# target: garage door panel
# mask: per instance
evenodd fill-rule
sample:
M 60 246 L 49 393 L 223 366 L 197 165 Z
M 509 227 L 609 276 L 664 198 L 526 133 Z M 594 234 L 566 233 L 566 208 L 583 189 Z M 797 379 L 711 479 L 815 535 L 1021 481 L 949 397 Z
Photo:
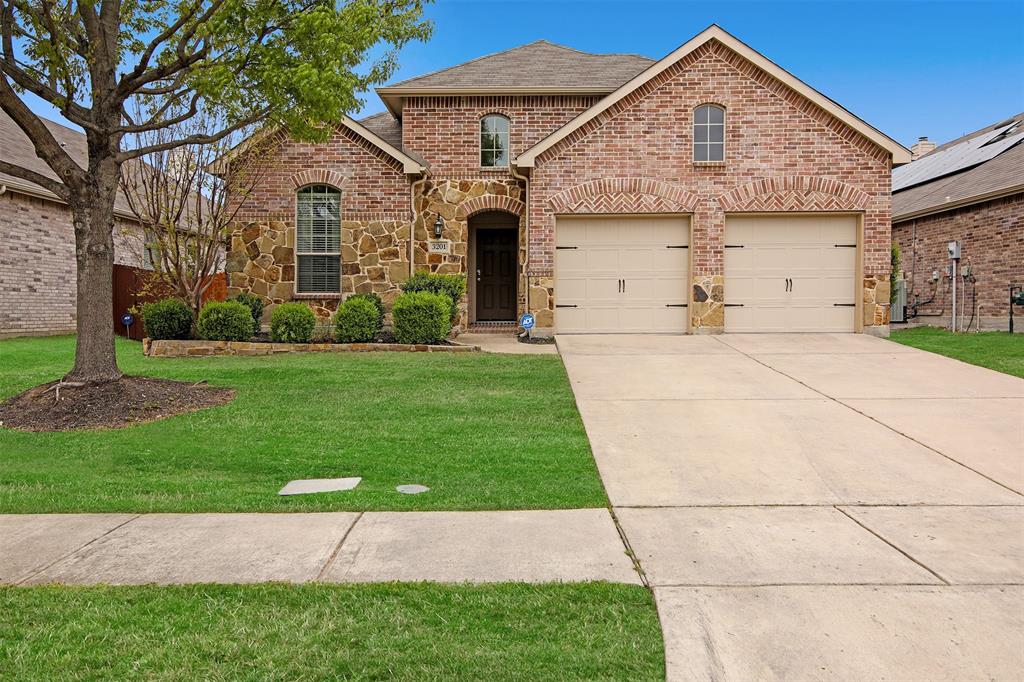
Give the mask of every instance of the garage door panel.
M 730 306 L 725 310 L 726 332 L 835 331 L 855 331 L 855 308 L 845 305 L 855 301 L 856 249 L 847 246 L 856 242 L 857 218 L 852 216 L 801 216 L 733 216 L 726 219 L 725 243 L 743 248 L 728 248 L 725 253 L 725 296 Z
M 590 332 L 683 333 L 687 326 L 687 308 L 669 307 L 687 303 L 689 298 L 688 253 L 688 246 L 689 226 L 687 218 L 678 217 L 624 217 L 620 218 L 559 218 L 556 227 L 556 243 L 563 248 L 556 250 L 556 296 L 559 306 L 575 304 L 576 308 L 556 308 L 556 328 L 559 333 Z

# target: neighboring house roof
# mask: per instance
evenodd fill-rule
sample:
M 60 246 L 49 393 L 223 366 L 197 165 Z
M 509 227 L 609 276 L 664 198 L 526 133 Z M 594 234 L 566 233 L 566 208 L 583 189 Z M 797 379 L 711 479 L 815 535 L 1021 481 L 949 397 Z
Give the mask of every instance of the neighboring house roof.
M 543 40 L 474 59 L 467 62 L 376 89 L 392 113 L 401 114 L 402 98 L 411 95 L 450 94 L 536 94 L 540 93 L 577 94 L 605 94 L 612 91 L 654 62 L 649 58 L 632 54 L 597 54 L 584 52 Z
M 896 222 L 941 212 L 1024 191 L 1024 112 L 1012 117 L 968 134 L 942 145 L 909 165 L 893 170 L 892 217 Z
M 46 163 L 36 155 L 35 148 L 29 139 L 13 120 L 4 111 L 0 109 L 0 156 L 3 160 L 59 181 L 58 177 Z M 40 119 L 73 160 L 83 168 L 87 167 L 88 152 L 85 134 L 50 120 L 40 117 Z M 0 172 L 0 185 L 4 185 L 10 190 L 63 203 L 65 202 L 50 191 L 34 183 Z M 134 218 L 125 198 L 119 193 L 115 202 L 115 212 L 121 217 Z
M 910 151 L 824 95 L 804 83 L 718 26 L 712 25 L 665 57 L 653 64 L 559 129 L 513 160 L 515 166 L 522 168 L 532 167 L 538 155 L 556 144 L 671 66 L 710 40 L 716 40 L 798 93 L 882 148 L 888 150 L 892 155 L 894 164 L 909 163 Z

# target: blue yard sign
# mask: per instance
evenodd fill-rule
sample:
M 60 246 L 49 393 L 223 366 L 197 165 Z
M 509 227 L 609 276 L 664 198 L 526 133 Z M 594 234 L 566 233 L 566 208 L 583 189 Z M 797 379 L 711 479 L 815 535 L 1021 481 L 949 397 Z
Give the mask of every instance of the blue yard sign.
M 520 326 L 527 330 L 532 329 L 535 325 L 535 319 L 533 315 L 529 313 L 524 313 L 520 319 Z

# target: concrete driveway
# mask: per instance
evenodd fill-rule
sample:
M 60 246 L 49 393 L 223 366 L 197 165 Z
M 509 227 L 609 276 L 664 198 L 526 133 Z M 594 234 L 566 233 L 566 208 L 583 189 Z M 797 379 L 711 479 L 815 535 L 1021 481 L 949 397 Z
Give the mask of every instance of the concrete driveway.
M 567 336 L 557 339 L 599 468 L 624 535 L 655 594 L 664 627 L 670 679 L 918 679 L 1024 679 L 1024 413 L 1024 381 L 866 335 L 819 335 L 633 336 Z

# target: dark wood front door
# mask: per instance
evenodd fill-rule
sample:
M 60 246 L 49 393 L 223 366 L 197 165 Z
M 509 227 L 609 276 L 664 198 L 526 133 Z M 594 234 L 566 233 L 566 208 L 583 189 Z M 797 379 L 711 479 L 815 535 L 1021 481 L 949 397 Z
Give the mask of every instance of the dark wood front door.
M 516 320 L 517 238 L 517 229 L 481 229 L 476 231 L 476 319 L 481 321 Z

